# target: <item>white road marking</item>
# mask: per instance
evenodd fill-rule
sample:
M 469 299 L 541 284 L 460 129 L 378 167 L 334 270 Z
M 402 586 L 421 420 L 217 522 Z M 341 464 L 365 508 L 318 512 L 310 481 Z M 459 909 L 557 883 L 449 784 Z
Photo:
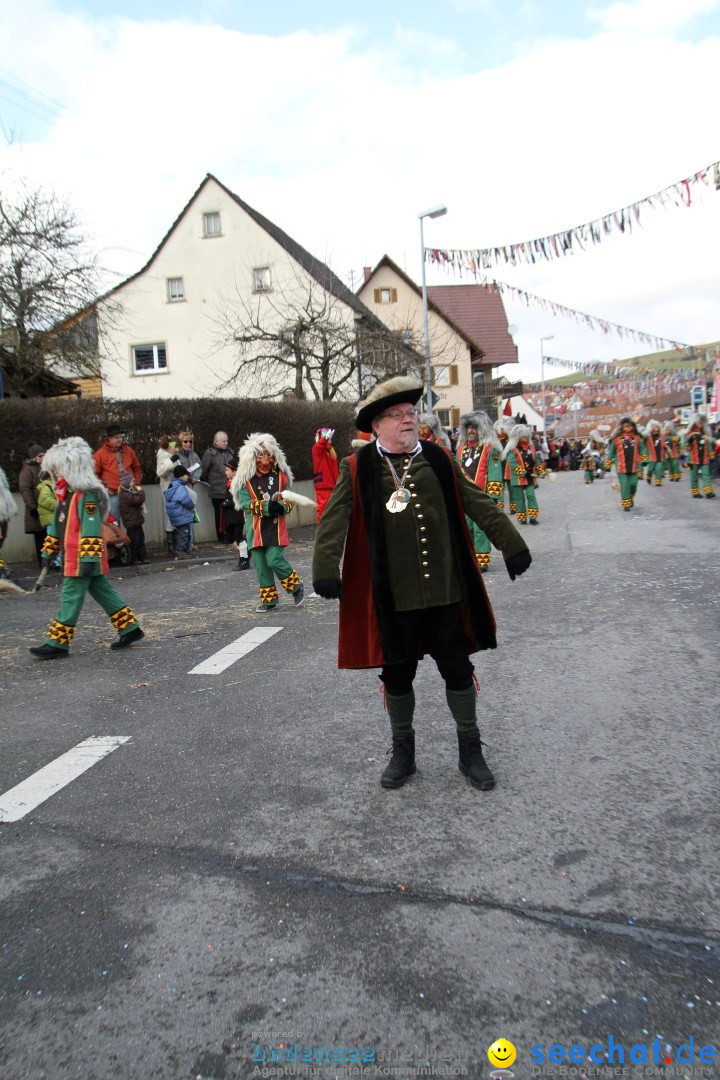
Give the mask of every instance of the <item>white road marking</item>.
M 238 660 L 249 653 L 284 628 L 277 626 L 267 626 L 265 627 L 256 627 L 214 654 L 190 670 L 187 674 L 219 674 Z
M 13 822 L 19 820 L 83 773 L 93 765 L 121 745 L 131 740 L 131 736 L 106 736 L 88 738 L 39 770 L 4 794 L 0 796 L 0 822 Z

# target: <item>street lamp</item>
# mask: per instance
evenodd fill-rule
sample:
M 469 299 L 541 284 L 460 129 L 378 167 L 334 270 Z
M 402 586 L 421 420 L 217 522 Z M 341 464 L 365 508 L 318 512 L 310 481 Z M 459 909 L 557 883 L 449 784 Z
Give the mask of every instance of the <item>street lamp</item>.
M 543 436 L 546 441 L 547 439 L 546 410 L 544 363 L 545 356 L 544 351 L 544 342 L 553 339 L 554 335 L 548 335 L 540 338 L 541 350 L 541 370 L 542 392 L 542 405 L 543 427 Z
M 429 337 L 427 292 L 425 266 L 423 220 L 425 218 L 436 218 L 447 214 L 447 206 L 439 205 L 418 214 L 420 225 L 421 253 L 422 287 L 424 337 L 426 372 L 426 410 L 429 414 L 433 414 L 432 393 L 432 373 L 430 357 L 430 342 Z

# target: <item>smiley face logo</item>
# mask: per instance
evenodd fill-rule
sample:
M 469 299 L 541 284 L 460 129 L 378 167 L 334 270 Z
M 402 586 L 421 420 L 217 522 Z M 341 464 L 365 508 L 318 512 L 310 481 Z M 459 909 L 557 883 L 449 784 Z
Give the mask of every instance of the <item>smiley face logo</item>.
M 501 1068 L 509 1068 L 514 1062 L 516 1058 L 516 1049 L 514 1045 L 506 1039 L 499 1038 L 489 1047 L 487 1052 L 489 1061 L 493 1066 Z

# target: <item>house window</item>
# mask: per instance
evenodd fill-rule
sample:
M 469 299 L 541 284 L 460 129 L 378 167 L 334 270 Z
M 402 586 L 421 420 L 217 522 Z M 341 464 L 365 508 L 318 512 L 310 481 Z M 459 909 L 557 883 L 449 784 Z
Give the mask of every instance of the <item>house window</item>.
M 184 293 L 184 285 L 182 276 L 175 278 L 167 278 L 167 295 L 170 302 L 182 300 L 185 298 Z
M 133 374 L 141 375 L 154 373 L 167 370 L 166 346 L 162 344 L 149 344 L 132 347 Z
M 378 288 L 374 290 L 374 300 L 376 304 L 382 304 L 397 303 L 397 289 L 393 288 Z
M 446 428 L 450 426 L 450 409 L 437 409 L 435 411 L 438 418 L 442 427 Z
M 206 237 L 210 237 L 219 236 L 221 233 L 220 212 L 203 213 L 204 235 Z
M 439 386 L 458 385 L 458 372 L 457 365 L 442 365 L 433 368 L 433 384 Z
M 271 287 L 271 273 L 269 267 L 259 267 L 253 269 L 253 291 L 257 292 L 270 291 Z

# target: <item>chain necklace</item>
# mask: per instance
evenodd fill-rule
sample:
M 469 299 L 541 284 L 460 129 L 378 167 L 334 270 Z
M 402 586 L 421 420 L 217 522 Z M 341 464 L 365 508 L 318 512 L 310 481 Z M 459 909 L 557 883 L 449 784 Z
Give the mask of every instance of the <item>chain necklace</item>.
M 391 513 L 399 513 L 405 510 L 411 498 L 410 492 L 404 485 L 413 461 L 418 454 L 421 453 L 422 448 L 418 446 L 411 455 L 403 474 L 399 477 L 393 464 L 389 456 L 385 454 L 385 459 L 390 469 L 394 483 L 395 489 L 386 503 L 386 509 Z

